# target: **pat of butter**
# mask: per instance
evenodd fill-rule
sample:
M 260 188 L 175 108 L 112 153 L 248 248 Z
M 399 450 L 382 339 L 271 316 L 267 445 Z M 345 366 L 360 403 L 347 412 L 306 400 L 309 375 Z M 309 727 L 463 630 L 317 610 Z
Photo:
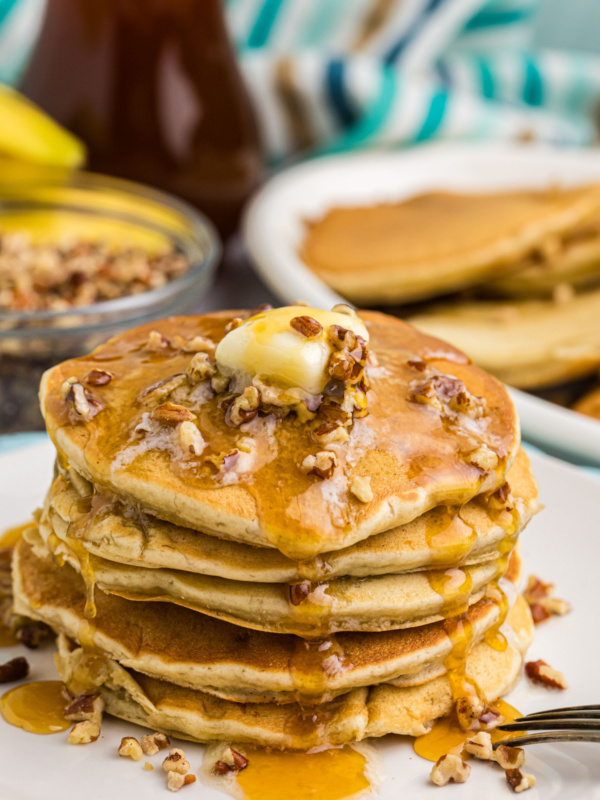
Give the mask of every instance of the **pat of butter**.
M 329 326 L 338 325 L 350 330 L 368 342 L 369 336 L 365 325 L 357 316 L 299 306 L 288 306 L 263 312 L 246 320 L 238 327 L 228 333 L 219 344 L 216 351 L 216 360 L 220 371 L 233 377 L 238 385 L 248 385 L 254 376 L 258 375 L 288 387 L 298 387 L 315 396 L 322 392 L 328 380 L 326 369 L 332 350 L 327 335 Z M 316 337 L 307 338 L 290 326 L 291 319 L 300 316 L 311 317 L 321 324 L 322 330 Z

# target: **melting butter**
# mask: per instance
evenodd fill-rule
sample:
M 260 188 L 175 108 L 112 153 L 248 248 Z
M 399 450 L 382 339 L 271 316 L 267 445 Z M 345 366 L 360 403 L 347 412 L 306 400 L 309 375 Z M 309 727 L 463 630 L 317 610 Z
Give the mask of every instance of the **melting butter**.
M 222 372 L 237 379 L 240 388 L 250 383 L 253 377 L 258 375 L 287 387 L 297 387 L 310 394 L 317 395 L 322 392 L 328 379 L 326 368 L 331 352 L 331 346 L 326 333 L 331 325 L 338 325 L 360 336 L 368 342 L 369 336 L 365 326 L 358 316 L 300 306 L 288 306 L 263 312 L 244 321 L 221 340 L 216 351 L 217 364 Z M 295 317 L 309 317 L 320 324 L 321 330 L 317 335 L 308 337 L 294 329 L 290 323 Z

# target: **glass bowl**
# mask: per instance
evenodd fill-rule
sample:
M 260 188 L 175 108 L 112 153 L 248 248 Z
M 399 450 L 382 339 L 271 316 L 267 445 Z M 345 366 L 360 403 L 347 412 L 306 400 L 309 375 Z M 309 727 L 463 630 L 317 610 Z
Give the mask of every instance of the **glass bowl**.
M 157 289 L 61 311 L 0 311 L 0 433 L 44 428 L 36 397 L 43 370 L 65 359 L 88 353 L 103 341 L 124 330 L 156 319 L 194 311 L 209 288 L 221 251 L 219 237 L 211 223 L 188 204 L 164 193 L 135 183 L 88 173 L 71 173 L 22 167 L 16 176 L 15 167 L 0 179 L 0 230 L 31 230 L 48 242 L 67 234 L 83 239 L 106 239 L 138 245 L 150 250 L 157 246 L 169 246 L 186 256 L 190 264 L 188 271 Z

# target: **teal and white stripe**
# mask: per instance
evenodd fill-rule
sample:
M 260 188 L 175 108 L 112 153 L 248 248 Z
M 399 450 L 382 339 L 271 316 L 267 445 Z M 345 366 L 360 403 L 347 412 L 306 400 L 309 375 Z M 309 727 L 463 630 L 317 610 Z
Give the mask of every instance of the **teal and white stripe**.
M 291 157 L 369 146 L 403 146 L 440 138 L 528 138 L 573 145 L 589 143 L 597 138 L 596 118 L 600 100 L 600 57 L 531 49 L 531 24 L 540 0 L 225 0 L 229 26 L 256 107 L 270 161 L 275 164 Z M 15 80 L 34 37 L 43 0 L 0 0 L 0 75 L 6 82 Z

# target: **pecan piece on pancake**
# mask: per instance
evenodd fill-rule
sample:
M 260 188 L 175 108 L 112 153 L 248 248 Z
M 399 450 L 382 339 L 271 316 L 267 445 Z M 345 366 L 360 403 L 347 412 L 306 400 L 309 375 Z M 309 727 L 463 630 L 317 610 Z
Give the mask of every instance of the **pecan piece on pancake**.
M 294 317 L 290 321 L 290 326 L 301 335 L 306 338 L 313 338 L 321 334 L 323 327 L 317 320 L 307 315 Z
M 151 413 L 152 418 L 161 424 L 173 427 L 179 424 L 187 421 L 191 421 L 195 419 L 195 415 L 184 406 L 167 401 L 154 409 Z
M 305 457 L 300 466 L 301 470 L 308 474 L 314 474 L 318 477 L 323 480 L 331 478 L 338 463 L 337 455 L 331 451 L 322 451 L 314 455 L 310 455 Z

